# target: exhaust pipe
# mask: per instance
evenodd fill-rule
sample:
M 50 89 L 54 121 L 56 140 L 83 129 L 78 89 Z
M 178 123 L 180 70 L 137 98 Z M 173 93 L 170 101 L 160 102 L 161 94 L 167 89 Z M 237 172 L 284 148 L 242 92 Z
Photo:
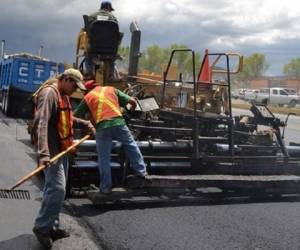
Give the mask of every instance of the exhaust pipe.
M 129 59 L 129 64 L 128 75 L 130 80 L 130 76 L 137 76 L 138 69 L 138 65 L 139 57 L 141 56 L 140 49 L 140 44 L 141 32 L 136 22 L 133 22 L 130 24 L 131 38 L 130 52 Z
M 42 57 L 43 47 L 42 45 L 41 45 L 38 52 L 38 56 L 41 58 Z

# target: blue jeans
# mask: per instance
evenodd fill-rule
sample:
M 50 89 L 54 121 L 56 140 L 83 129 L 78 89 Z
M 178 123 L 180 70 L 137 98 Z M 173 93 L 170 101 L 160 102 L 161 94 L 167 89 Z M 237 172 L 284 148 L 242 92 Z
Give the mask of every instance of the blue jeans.
M 99 187 L 102 192 L 109 192 L 112 186 L 111 171 L 110 164 L 112 144 L 112 140 L 116 140 L 121 142 L 129 159 L 131 168 L 139 174 L 142 175 L 146 175 L 146 169 L 142 154 L 141 154 L 140 150 L 126 125 L 111 127 L 102 129 L 96 132 L 96 141 L 98 156 L 98 162 L 100 177 L 100 187 Z
M 43 198 L 41 208 L 39 212 L 38 216 L 35 221 L 35 225 L 41 232 L 47 233 L 55 226 L 59 223 L 59 213 L 62 207 L 65 197 L 66 175 L 68 167 L 68 160 L 66 156 L 60 159 L 54 164 L 44 170 L 45 178 L 43 193 Z

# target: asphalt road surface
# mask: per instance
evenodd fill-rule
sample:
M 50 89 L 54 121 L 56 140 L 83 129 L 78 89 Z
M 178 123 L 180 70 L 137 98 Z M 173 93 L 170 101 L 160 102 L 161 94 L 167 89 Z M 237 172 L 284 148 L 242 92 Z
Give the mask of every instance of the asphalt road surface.
M 42 194 L 40 188 L 40 182 L 38 178 L 33 179 L 23 184 L 19 189 L 29 190 L 31 196 L 31 200 L 26 200 L 0 199 L 0 250 L 37 250 L 42 249 L 32 232 L 33 223 L 40 207 Z M 34 153 L 30 145 L 26 130 L 26 126 L 22 120 L 18 122 L 13 119 L 7 119 L 0 113 L 0 180 L 0 189 L 9 189 L 20 178 L 34 169 L 36 166 L 34 159 Z M 70 210 L 64 209 L 60 220 L 65 224 L 66 228 L 70 229 L 72 236 L 67 239 L 57 241 L 52 249 L 60 250 L 70 250 L 95 249 L 99 249 L 99 245 L 90 230 L 85 224 L 83 220 L 76 219 L 71 215 Z
M 216 200 L 206 198 L 190 201 L 165 202 L 163 196 L 158 200 L 141 200 L 133 202 L 95 206 L 87 199 L 71 199 L 67 201 L 61 218 L 67 228 L 71 230 L 72 237 L 55 242 L 53 249 L 168 249 L 277 249 L 300 249 L 300 202 L 299 198 L 292 197 L 260 199 L 242 198 L 231 198 Z M 31 232 L 33 222 L 40 206 L 41 193 L 38 180 L 35 178 L 20 187 L 30 191 L 32 197 L 31 201 L 0 199 L 0 249 L 42 249 Z M 18 178 L 32 170 L 35 166 L 33 154 L 24 125 L 18 123 L 14 120 L 7 120 L 0 117 L 0 157 L 1 161 L 0 188 L 7 188 L 16 182 Z M 300 141 L 299 135 L 292 136 L 297 131 L 298 117 L 291 126 L 294 131 L 286 131 L 296 140 Z

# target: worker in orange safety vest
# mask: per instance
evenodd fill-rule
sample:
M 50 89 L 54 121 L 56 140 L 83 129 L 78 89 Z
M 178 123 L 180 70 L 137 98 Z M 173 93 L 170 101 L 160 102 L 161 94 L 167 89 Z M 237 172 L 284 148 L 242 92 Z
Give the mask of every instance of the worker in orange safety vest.
M 95 132 L 93 125 L 87 121 L 73 117 L 72 109 L 69 98 L 70 95 L 78 89 L 86 90 L 82 82 L 83 77 L 79 71 L 74 69 L 67 69 L 49 84 L 40 89 L 36 96 L 36 110 L 33 123 L 33 129 L 37 143 L 38 165 L 48 165 L 50 158 L 72 145 L 73 141 L 73 123 L 77 123 L 85 125 L 91 132 Z M 59 223 L 59 213 L 65 198 L 66 174 L 68 165 L 67 157 L 65 155 L 49 167 L 44 170 L 45 176 L 42 205 L 34 225 L 33 231 L 40 243 L 47 249 L 51 248 L 54 240 L 69 236 L 69 232 L 62 228 Z
M 85 95 L 84 100 L 79 104 L 74 112 L 75 116 L 83 117 L 86 113 L 90 113 L 91 119 L 96 129 L 96 143 L 98 155 L 98 162 L 100 177 L 100 193 L 106 195 L 111 193 L 112 189 L 112 185 L 110 161 L 111 156 L 110 156 L 112 148 L 112 141 L 115 140 L 121 142 L 130 161 L 130 167 L 134 170 L 136 175 L 145 179 L 147 173 L 143 157 L 132 135 L 128 128 L 122 115 L 120 107 L 125 107 L 129 103 L 134 110 L 137 105 L 136 100 L 119 90 L 111 86 L 100 86 L 96 85 L 90 92 Z

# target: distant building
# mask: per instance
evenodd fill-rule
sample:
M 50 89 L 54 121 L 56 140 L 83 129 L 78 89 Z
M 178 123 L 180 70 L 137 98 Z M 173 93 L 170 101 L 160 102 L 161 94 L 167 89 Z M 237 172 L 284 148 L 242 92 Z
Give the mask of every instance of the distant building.
M 295 77 L 293 78 L 291 77 L 285 80 L 285 87 L 287 87 L 295 89 L 298 94 L 300 91 L 300 77 Z
M 292 88 L 296 90 L 296 92 L 300 92 L 300 77 L 292 77 L 279 76 L 275 77 L 261 77 L 250 80 L 250 88 L 253 89 L 267 88 L 274 87 L 281 87 Z

